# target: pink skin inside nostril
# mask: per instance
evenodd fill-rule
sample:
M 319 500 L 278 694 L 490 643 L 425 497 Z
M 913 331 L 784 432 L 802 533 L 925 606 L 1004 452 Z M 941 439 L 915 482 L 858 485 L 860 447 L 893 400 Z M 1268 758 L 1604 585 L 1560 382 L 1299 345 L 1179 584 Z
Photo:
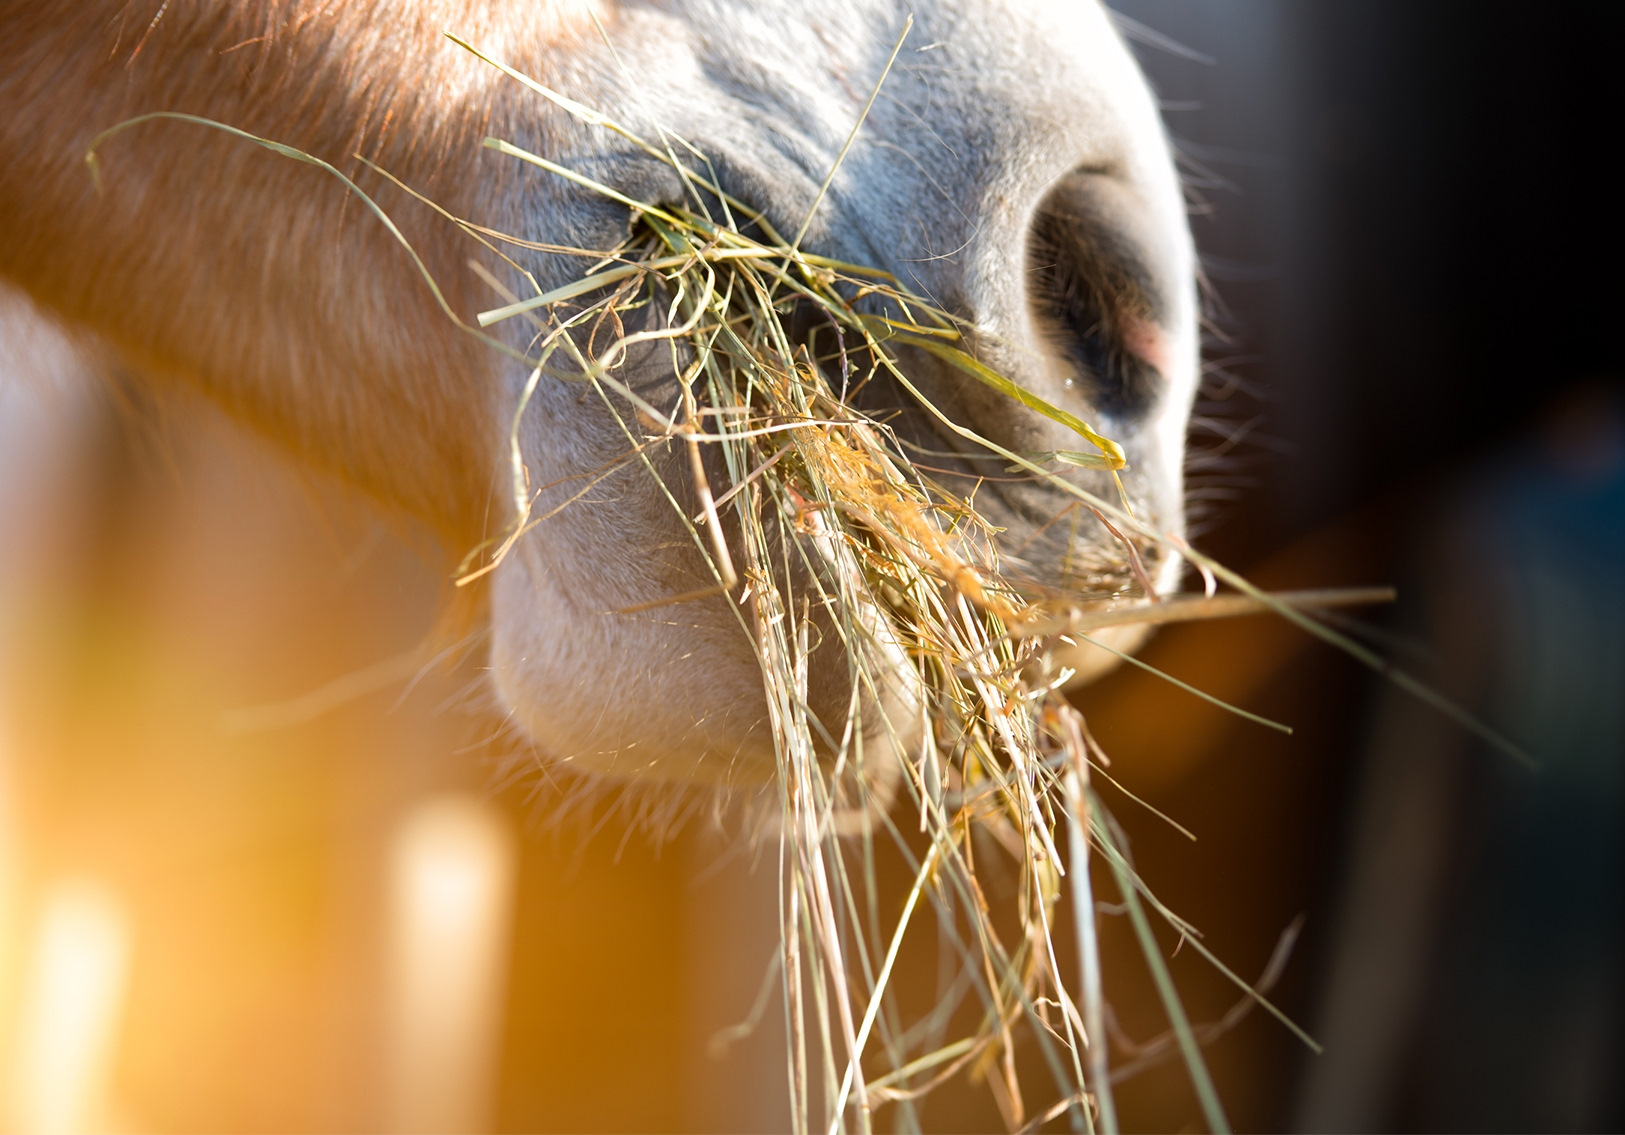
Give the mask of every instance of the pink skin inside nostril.
M 1127 350 L 1165 375 L 1171 370 L 1173 362 L 1172 345 L 1170 338 L 1152 321 L 1139 319 L 1124 320 L 1121 331 L 1122 341 Z

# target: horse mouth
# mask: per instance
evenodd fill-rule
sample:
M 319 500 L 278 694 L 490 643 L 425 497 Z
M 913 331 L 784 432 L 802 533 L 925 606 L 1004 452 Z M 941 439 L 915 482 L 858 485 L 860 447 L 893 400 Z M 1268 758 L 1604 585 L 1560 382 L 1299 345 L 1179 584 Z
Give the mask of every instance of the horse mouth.
M 1024 631 L 1049 609 L 1152 600 L 1168 558 L 1108 515 L 1149 501 L 1152 480 L 1135 474 L 1127 485 L 1147 499 L 1133 502 L 1116 475 L 1123 449 L 995 367 L 960 321 L 860 267 L 845 275 L 816 257 L 802 263 L 801 297 L 784 302 L 756 262 L 782 253 L 735 231 L 728 247 L 697 219 L 691 235 L 652 225 L 614 280 L 559 315 L 613 340 L 577 344 L 584 370 L 625 439 L 605 429 L 600 456 L 614 458 L 632 441 L 661 488 L 614 489 L 659 514 L 655 555 L 628 547 L 613 571 L 592 571 L 529 544 L 527 578 L 498 588 L 518 601 L 539 593 L 556 626 L 587 626 L 616 647 L 609 660 L 581 660 L 571 639 L 538 634 L 507 645 L 502 665 L 515 704 L 570 687 L 549 715 L 538 703 L 532 728 L 539 742 L 613 776 L 748 783 L 771 780 L 792 743 L 800 761 L 836 765 L 867 747 L 882 768 L 908 761 L 916 744 L 930 745 L 938 710 L 971 713 L 966 673 L 1020 673 L 1052 649 Z M 1050 474 L 1031 451 L 1059 443 L 1078 467 L 1093 444 L 1099 466 Z M 863 298 L 866 292 L 906 314 L 879 319 Z M 925 307 L 927 327 L 905 311 Z M 698 640 L 708 662 L 691 664 Z M 590 556 L 607 567 L 601 542 Z

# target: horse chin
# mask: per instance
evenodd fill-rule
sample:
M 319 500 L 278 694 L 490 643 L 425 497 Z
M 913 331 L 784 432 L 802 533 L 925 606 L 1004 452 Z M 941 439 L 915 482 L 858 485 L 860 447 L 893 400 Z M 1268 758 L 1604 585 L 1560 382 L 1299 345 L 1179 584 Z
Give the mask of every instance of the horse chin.
M 631 614 L 556 588 L 544 550 L 522 543 L 497 571 L 493 597 L 492 678 L 506 714 L 546 761 L 558 767 L 617 782 L 664 783 L 744 789 L 773 782 L 781 759 L 763 674 L 741 622 L 721 595 Z M 874 681 L 853 697 L 848 656 L 833 628 L 819 627 L 825 646 L 811 651 L 805 700 L 822 727 L 810 729 L 813 750 L 827 769 L 836 766 L 844 743 L 848 774 L 862 761 L 864 785 L 889 799 L 902 762 L 918 753 L 924 718 L 918 680 L 897 645 L 874 634 L 876 656 L 867 659 Z

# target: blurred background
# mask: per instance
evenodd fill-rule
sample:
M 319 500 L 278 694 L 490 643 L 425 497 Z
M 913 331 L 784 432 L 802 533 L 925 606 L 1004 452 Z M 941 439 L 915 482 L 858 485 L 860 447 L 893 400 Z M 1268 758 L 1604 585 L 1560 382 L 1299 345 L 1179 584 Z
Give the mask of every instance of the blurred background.
M 1291 738 L 1253 728 L 1138 673 L 1117 673 L 1077 697 L 1123 784 L 1193 831 L 1195 844 L 1118 798 L 1142 873 L 1240 974 L 1268 977 L 1273 997 L 1328 1047 L 1316 1058 L 1262 1013 L 1235 1019 L 1233 991 L 1186 950 L 1171 961 L 1194 1019 L 1229 1023 L 1207 1051 L 1233 1123 L 1247 1130 L 1619 1129 L 1625 1105 L 1625 351 L 1619 331 L 1622 213 L 1605 166 L 1617 132 L 1619 11 L 1565 0 L 1544 7 L 1389 0 L 1116 0 L 1184 159 L 1212 302 L 1210 366 L 1193 439 L 1192 484 L 1201 544 L 1271 588 L 1395 583 L 1401 601 L 1348 629 L 1466 705 L 1538 762 L 1532 770 L 1287 626 L 1259 618 L 1165 630 L 1146 659 L 1213 693 L 1296 727 Z M 199 405 L 144 400 L 8 298 L 0 308 L 0 924 L 0 1124 L 13 1131 L 763 1130 L 787 1127 L 776 999 L 749 1036 L 718 1032 L 749 1017 L 776 947 L 773 874 L 693 821 L 665 841 L 633 829 L 615 803 L 574 803 L 569 785 L 505 764 L 480 691 L 478 650 L 419 675 L 445 576 L 426 536 L 303 474 Z M 1120 1067 L 1165 1026 L 1128 929 L 1107 918 L 1103 941 Z M 1200 1114 L 1179 1067 L 1151 1062 L 1117 1089 L 1126 1127 L 1195 1130 Z M 997 1128 L 987 1093 L 964 1087 L 923 1106 L 928 1129 Z

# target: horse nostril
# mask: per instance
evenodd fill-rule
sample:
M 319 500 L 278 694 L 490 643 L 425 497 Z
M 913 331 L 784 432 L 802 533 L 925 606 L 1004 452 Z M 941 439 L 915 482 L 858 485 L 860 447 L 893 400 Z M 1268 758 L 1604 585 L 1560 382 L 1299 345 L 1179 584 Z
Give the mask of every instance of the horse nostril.
M 1143 418 L 1152 410 L 1165 383 L 1167 340 L 1159 324 L 1160 304 L 1155 279 L 1134 233 L 1133 211 L 1112 179 L 1100 173 L 1080 172 L 1068 176 L 1050 190 L 1035 212 L 1027 247 L 1029 304 L 1038 329 L 1070 371 L 1066 380 L 1101 416 L 1125 421 Z

